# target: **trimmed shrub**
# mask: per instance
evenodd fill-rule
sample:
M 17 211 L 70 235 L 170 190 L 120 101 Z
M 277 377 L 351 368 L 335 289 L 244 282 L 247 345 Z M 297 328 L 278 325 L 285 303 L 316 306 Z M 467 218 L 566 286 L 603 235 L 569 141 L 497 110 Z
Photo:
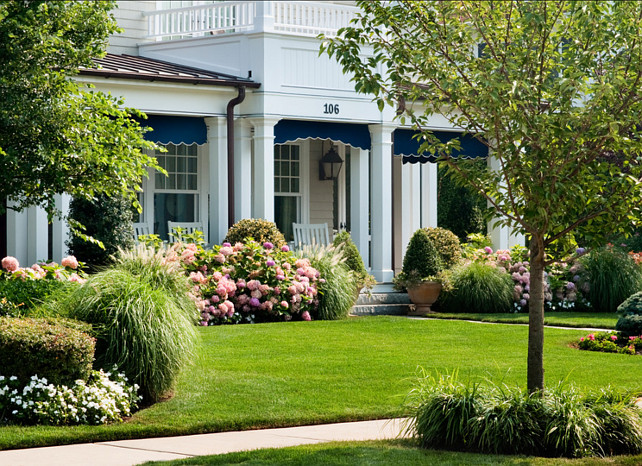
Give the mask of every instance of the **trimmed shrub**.
M 93 324 L 97 336 L 96 355 L 96 367 L 108 369 L 115 365 L 127 375 L 128 379 L 139 385 L 145 402 L 154 402 L 169 394 L 180 369 L 192 356 L 195 339 L 195 332 L 192 319 L 187 311 L 183 309 L 171 293 L 161 288 L 157 288 L 141 275 L 135 275 L 127 270 L 112 268 L 91 276 L 86 283 L 54 305 L 67 315 Z
M 312 266 L 319 271 L 321 279 L 318 285 L 318 298 L 319 302 L 316 312 L 316 318 L 322 320 L 334 320 L 346 318 L 354 305 L 358 296 L 357 284 L 358 280 L 357 275 L 347 267 L 343 253 L 340 249 L 330 246 L 324 247 L 304 247 L 302 254 L 309 259 Z
M 640 267 L 636 265 L 635 261 L 624 252 L 611 248 L 595 249 L 580 259 L 586 270 L 590 284 L 590 289 L 588 293 L 588 299 L 594 311 L 599 312 L 616 312 L 618 306 L 634 293 L 640 290 L 640 286 L 642 282 L 642 273 Z
M 402 272 L 407 275 L 415 273 L 421 278 L 435 275 L 443 269 L 440 257 L 426 230 L 420 229 L 414 233 L 409 242 L 403 259 Z
M 95 340 L 86 333 L 78 329 L 79 323 L 72 324 L 75 328 L 71 328 L 66 320 L 0 317 L 0 374 L 7 376 L 14 376 L 25 383 L 34 375 L 45 377 L 53 384 L 70 385 L 78 379 L 86 380 L 91 370 L 95 346 Z M 85 324 L 84 328 L 89 331 L 90 327 Z
M 456 373 L 450 376 L 422 376 L 408 398 L 407 406 L 414 421 L 409 424 L 407 431 L 416 438 L 424 448 L 447 449 L 477 452 L 487 454 L 516 454 L 558 457 L 579 457 L 627 454 L 636 454 L 642 451 L 642 417 L 633 396 L 606 389 L 596 394 L 583 395 L 576 388 L 559 386 L 548 390 L 540 396 L 530 396 L 520 388 L 493 385 L 467 384 L 458 381 Z
M 339 248 L 345 260 L 345 264 L 348 268 L 350 270 L 355 273 L 358 280 L 358 288 L 361 289 L 370 281 L 374 280 L 368 273 L 366 269 L 362 258 L 357 248 L 350 235 L 350 233 L 344 230 L 338 233 L 333 240 L 333 245 L 335 248 Z
M 35 306 L 45 301 L 47 297 L 63 289 L 73 286 L 70 282 L 59 280 L 54 280 L 40 279 L 38 280 L 0 280 L 0 295 L 5 299 L 8 304 L 19 306 L 17 314 L 24 315 L 28 315 Z M 0 315 L 4 314 L 0 306 Z
M 238 242 L 243 243 L 249 238 L 251 238 L 260 244 L 267 242 L 272 243 L 277 249 L 287 244 L 283 235 L 278 229 L 275 223 L 262 219 L 243 219 L 236 223 L 229 229 L 225 238 L 223 241 L 233 245 Z
M 467 265 L 454 269 L 451 274 L 452 290 L 443 292 L 439 299 L 439 309 L 448 312 L 506 313 L 512 310 L 514 289 L 513 282 L 509 274 L 493 265 L 479 262 L 474 262 Z
M 130 201 L 122 197 L 108 197 L 101 194 L 94 202 L 80 198 L 75 198 L 71 201 L 69 214 L 70 218 L 80 223 L 86 227 L 85 234 L 103 243 L 104 249 L 93 243 L 73 234 L 67 242 L 69 252 L 85 263 L 92 271 L 111 262 L 111 257 L 117 253 L 119 248 L 127 249 L 133 246 L 133 220 L 132 207 Z
M 642 335 L 642 292 L 637 292 L 628 297 L 623 303 L 618 306 L 617 312 L 623 315 L 618 319 L 615 329 L 627 337 L 632 336 L 638 336 Z
M 438 205 L 437 209 L 438 225 L 451 231 L 463 241 L 468 234 L 476 233 L 485 234 L 487 229 L 486 223 L 483 217 L 484 212 L 487 208 L 487 202 L 485 198 L 470 188 L 458 185 L 447 173 L 447 169 L 438 168 Z M 461 160 L 460 163 L 480 164 L 480 170 L 485 169 L 485 161 L 467 160 Z
M 462 257 L 460 240 L 457 236 L 449 230 L 442 228 L 425 228 L 427 233 L 438 253 L 444 269 L 449 269 L 455 266 L 460 262 Z

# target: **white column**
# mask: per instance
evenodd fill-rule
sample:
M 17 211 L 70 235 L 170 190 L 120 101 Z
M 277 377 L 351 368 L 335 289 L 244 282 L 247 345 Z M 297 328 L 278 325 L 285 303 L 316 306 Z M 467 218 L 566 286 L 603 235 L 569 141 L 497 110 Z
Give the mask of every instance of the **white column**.
M 523 235 L 514 233 L 509 227 L 504 226 L 494 225 L 495 220 L 491 220 L 488 224 L 488 232 L 495 250 L 504 249 L 508 249 L 512 246 L 517 244 L 524 245 L 525 243 L 525 239 Z M 499 161 L 491 154 L 488 159 L 488 164 L 491 170 L 500 170 Z M 503 186 L 499 188 L 504 189 Z
M 22 265 L 29 266 L 37 262 L 47 260 L 48 258 L 48 220 L 47 215 L 44 209 L 40 207 L 33 206 L 26 209 L 28 225 L 27 232 L 27 263 Z
M 270 0 L 265 0 L 256 2 L 256 12 L 254 28 L 255 32 L 270 32 L 274 30 L 274 2 Z
M 246 119 L 237 119 L 235 123 L 234 176 L 234 218 L 235 222 L 243 219 L 252 217 L 252 166 L 251 135 L 251 125 Z
M 205 121 L 207 129 L 209 167 L 209 242 L 219 244 L 225 236 L 229 227 L 228 222 L 228 188 L 227 173 L 228 169 L 227 162 L 227 146 L 226 119 L 222 117 L 207 117 Z
M 350 185 L 351 189 L 350 194 L 350 210 L 351 216 L 350 221 L 351 237 L 360 253 L 366 268 L 370 268 L 370 243 L 369 220 L 369 151 L 357 148 L 353 148 L 350 153 Z
M 251 120 L 254 127 L 254 133 L 253 142 L 254 146 L 253 201 L 252 216 L 255 218 L 262 218 L 274 222 L 274 127 L 279 120 L 275 118 L 262 118 Z
M 437 163 L 421 163 L 421 227 L 438 227 L 437 203 L 438 195 L 438 179 L 437 175 L 438 167 Z
M 396 127 L 390 125 L 369 125 L 372 144 L 372 177 L 371 181 L 372 197 L 372 210 L 371 214 L 372 260 L 371 271 L 378 282 L 389 282 L 393 279 L 392 260 L 392 253 L 393 249 L 392 240 L 392 133 Z
M 7 211 L 7 255 L 14 257 L 18 260 L 21 266 L 29 266 L 33 264 L 27 264 L 28 259 L 27 254 L 28 244 L 26 231 L 28 231 L 28 217 L 26 211 L 17 212 L 8 208 Z M 8 203 L 8 207 L 11 207 L 12 203 Z
M 421 227 L 421 208 L 420 173 L 421 164 L 415 164 L 407 163 L 401 165 L 401 197 L 400 201 L 401 217 L 401 226 L 400 249 L 401 253 L 398 257 L 402 260 L 406 250 L 409 241 L 413 233 Z
M 66 221 L 64 218 L 69 212 L 69 207 L 71 196 L 67 194 L 63 194 L 55 196 L 56 207 L 61 211 L 62 218 L 54 218 L 52 226 L 52 260 L 59 263 L 67 254 L 68 249 L 66 243 L 69 238 L 69 229 Z

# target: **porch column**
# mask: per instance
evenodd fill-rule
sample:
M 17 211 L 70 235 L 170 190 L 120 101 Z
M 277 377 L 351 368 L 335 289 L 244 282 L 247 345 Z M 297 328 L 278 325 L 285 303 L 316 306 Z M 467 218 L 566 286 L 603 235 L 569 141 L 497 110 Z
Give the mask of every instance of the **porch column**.
M 26 232 L 28 231 L 28 216 L 25 210 L 18 212 L 9 208 L 14 204 L 8 201 L 7 218 L 7 255 L 14 257 L 18 260 L 21 266 L 29 266 L 33 264 L 27 264 L 28 259 L 27 254 L 28 244 L 28 240 Z
M 251 125 L 246 119 L 236 119 L 235 124 L 234 181 L 234 221 L 238 222 L 239 220 L 252 217 L 252 167 L 251 138 Z
M 509 227 L 503 226 L 494 226 L 495 218 L 488 223 L 488 232 L 492 242 L 493 247 L 495 250 L 502 249 L 508 249 L 515 245 L 525 245 L 525 239 L 524 235 L 515 233 Z M 491 154 L 488 159 L 488 164 L 491 170 L 499 170 L 499 161 Z M 499 189 L 504 189 L 503 186 Z
M 64 218 L 54 218 L 52 226 L 52 255 L 51 259 L 56 262 L 60 263 L 63 258 L 67 255 L 67 247 L 66 243 L 69 238 L 69 229 L 67 223 Z M 71 196 L 67 194 L 55 195 L 56 206 L 61 212 L 63 217 L 68 215 Z
M 254 135 L 253 139 L 254 149 L 254 172 L 253 184 L 254 190 L 253 194 L 252 215 L 255 218 L 262 218 L 274 222 L 274 127 L 279 120 L 276 118 L 261 118 L 252 120 L 254 128 Z
M 208 117 L 204 119 L 207 127 L 208 152 L 209 164 L 209 243 L 219 244 L 225 236 L 229 227 L 228 222 L 228 193 L 227 168 L 226 118 L 220 117 Z
M 401 213 L 400 230 L 400 241 L 396 241 L 400 246 L 400 254 L 396 255 L 399 259 L 399 265 L 401 265 L 408 243 L 413 233 L 421 227 L 421 207 L 420 172 L 421 164 L 401 163 L 401 176 L 400 185 L 401 189 L 400 204 Z
M 370 194 L 369 183 L 369 151 L 363 149 L 355 148 L 350 151 L 350 209 L 351 215 L 350 222 L 351 236 L 364 262 L 366 268 L 370 268 L 370 243 L 369 220 L 369 198 Z
M 392 140 L 392 133 L 396 127 L 390 125 L 369 125 L 372 148 L 372 177 L 371 181 L 372 197 L 371 227 L 372 235 L 372 259 L 371 272 L 378 282 L 389 282 L 393 279 L 392 260 Z
M 421 164 L 421 227 L 438 227 L 438 209 L 437 205 L 438 195 L 438 164 L 429 162 Z

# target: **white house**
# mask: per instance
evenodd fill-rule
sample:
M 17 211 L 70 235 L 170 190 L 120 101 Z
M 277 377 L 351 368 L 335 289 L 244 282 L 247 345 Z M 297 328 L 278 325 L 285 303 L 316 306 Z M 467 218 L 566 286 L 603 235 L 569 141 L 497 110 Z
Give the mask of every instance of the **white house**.
M 402 163 L 421 161 L 411 131 L 394 120 L 395 108 L 379 111 L 368 96 L 357 94 L 337 63 L 319 54 L 318 34 L 332 35 L 355 15 L 357 9 L 351 2 L 271 1 L 120 1 L 114 15 L 125 32 L 111 39 L 107 57 L 97 61 L 99 68 L 82 71 L 77 80 L 94 84 L 97 89 L 124 97 L 127 106 L 140 109 L 150 117 L 146 124 L 154 129 L 148 137 L 166 146 L 167 152 L 158 156 L 170 176 L 152 175 L 144 184 L 142 197 L 143 213 L 137 221 L 165 237 L 168 221 L 202 222 L 208 242 L 220 243 L 232 222 L 251 217 L 273 220 L 288 237 L 292 223 L 327 223 L 332 229 L 348 228 L 367 266 L 378 281 L 389 282 L 400 265 L 410 235 L 420 226 L 437 226 L 436 165 L 432 163 Z M 33 207 L 22 213 L 7 213 L 7 252 L 26 265 L 47 257 L 58 261 L 65 253 L 66 226 L 60 221 L 48 226 L 45 213 Z M 337 177 L 320 170 L 320 159 L 333 148 L 343 161 Z M 457 134 L 443 117 L 434 116 L 431 127 L 443 139 Z M 508 247 L 514 240 L 504 229 L 492 231 L 496 247 Z M 486 156 L 485 147 L 471 142 L 468 156 Z M 62 208 L 69 202 L 63 195 L 59 200 Z

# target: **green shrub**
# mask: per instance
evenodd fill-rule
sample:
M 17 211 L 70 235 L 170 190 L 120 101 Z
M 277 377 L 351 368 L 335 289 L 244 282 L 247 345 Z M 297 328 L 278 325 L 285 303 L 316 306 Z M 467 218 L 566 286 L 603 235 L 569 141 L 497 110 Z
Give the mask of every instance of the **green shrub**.
M 316 318 L 322 320 L 334 320 L 346 318 L 354 305 L 358 296 L 357 282 L 358 283 L 357 275 L 346 266 L 344 256 L 340 249 L 330 246 L 318 247 L 303 247 L 302 255 L 308 258 L 312 267 L 319 271 L 321 279 L 325 280 L 318 283 L 318 296 L 319 304 L 316 311 Z
M 272 243 L 277 249 L 287 244 L 283 235 L 278 229 L 275 223 L 262 219 L 243 219 L 233 225 L 228 231 L 224 241 L 233 245 L 238 242 L 244 243 L 250 237 L 260 244 L 267 242 Z
M 597 394 L 581 394 L 576 388 L 559 386 L 548 390 L 540 396 L 530 396 L 520 388 L 493 385 L 465 384 L 459 381 L 456 373 L 449 376 L 422 376 L 409 396 L 407 406 L 412 419 L 407 430 L 426 448 L 441 448 L 471 451 L 489 454 L 517 454 L 541 456 L 581 457 L 639 453 L 642 449 L 642 417 L 638 408 L 634 406 L 635 397 L 605 388 Z
M 629 336 L 637 336 L 642 335 L 642 315 L 631 314 L 627 314 L 620 317 L 617 322 L 615 329 L 623 335 L 628 337 Z
M 503 313 L 511 311 L 513 303 L 513 294 L 514 288 L 512 280 L 509 274 L 493 265 L 479 262 L 474 262 L 467 265 L 453 269 L 451 276 L 452 290 L 442 292 L 439 301 L 439 309 L 448 312 Z
M 594 311 L 599 312 L 616 312 L 618 306 L 634 293 L 640 290 L 640 286 L 642 282 L 642 272 L 633 259 L 623 252 L 612 248 L 603 248 L 592 251 L 581 259 L 589 278 L 590 288 L 588 295 L 588 299 Z
M 71 385 L 78 379 L 86 380 L 91 370 L 94 354 L 95 340 L 86 333 L 76 328 L 71 328 L 69 323 L 64 320 L 0 317 L 0 374 L 7 376 L 15 376 L 22 382 L 26 382 L 34 375 L 47 378 L 51 383 Z M 83 326 L 88 331 L 90 326 Z
M 97 244 L 88 241 L 77 235 L 72 234 L 67 244 L 70 253 L 85 263 L 92 270 L 109 263 L 112 256 L 116 254 L 119 248 L 128 248 L 133 246 L 133 222 L 132 207 L 130 201 L 122 197 L 109 197 L 101 195 L 94 201 L 78 198 L 71 199 L 69 217 L 87 227 L 85 234 L 103 243 L 104 249 L 100 248 Z
M 455 266 L 460 262 L 462 257 L 460 240 L 457 236 L 449 230 L 442 228 L 425 228 L 427 233 L 438 253 L 444 269 L 449 269 Z
M 437 208 L 438 224 L 454 233 L 463 241 L 468 234 L 475 233 L 485 234 L 487 228 L 483 215 L 488 206 L 485 198 L 470 188 L 458 185 L 448 174 L 446 169 L 438 169 L 438 204 Z M 485 161 L 467 160 L 461 160 L 462 163 L 480 164 L 480 169 L 484 169 Z
M 345 259 L 345 264 L 349 269 L 355 273 L 358 279 L 358 286 L 360 290 L 363 287 L 375 279 L 369 275 L 366 269 L 362 258 L 356 246 L 352 240 L 350 233 L 344 230 L 338 233 L 333 240 L 333 246 L 340 249 Z
M 90 323 L 94 326 L 97 338 L 96 355 L 96 366 L 107 369 L 115 365 L 132 381 L 139 385 L 145 402 L 155 402 L 169 393 L 180 368 L 192 357 L 195 335 L 191 311 L 182 308 L 173 295 L 164 289 L 156 287 L 142 275 L 135 275 L 127 270 L 112 268 L 91 276 L 86 283 L 54 305 L 70 316 Z
M 31 310 L 38 304 L 46 300 L 47 297 L 60 290 L 75 285 L 74 283 L 61 280 L 52 280 L 44 279 L 32 280 L 0 280 L 0 296 L 6 299 L 7 304 L 13 304 L 19 307 L 18 314 L 23 315 L 28 315 Z M 4 314 L 0 306 L 0 315 Z

